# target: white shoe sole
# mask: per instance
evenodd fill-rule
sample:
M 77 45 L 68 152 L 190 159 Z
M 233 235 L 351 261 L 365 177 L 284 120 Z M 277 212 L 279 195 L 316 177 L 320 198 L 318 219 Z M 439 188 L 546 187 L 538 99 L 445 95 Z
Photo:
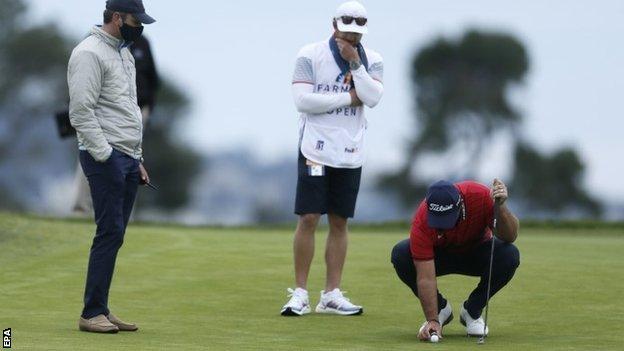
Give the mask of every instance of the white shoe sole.
M 467 330 L 467 336 L 472 337 L 481 337 L 483 336 L 483 332 L 475 333 L 469 333 Z M 465 320 L 461 315 L 460 318 L 460 323 L 465 327 L 467 327 L 467 324 Z M 485 336 L 487 337 L 489 333 L 489 327 L 487 327 Z
M 361 315 L 363 312 L 363 308 L 358 309 L 360 310 L 352 311 L 343 311 L 336 309 L 324 306 L 320 304 L 316 306 L 315 311 L 317 313 L 327 314 L 346 315 Z
M 300 316 L 311 313 L 311 310 L 309 306 L 306 306 L 303 310 L 299 311 L 296 311 L 289 307 L 282 309 L 281 314 L 283 316 Z

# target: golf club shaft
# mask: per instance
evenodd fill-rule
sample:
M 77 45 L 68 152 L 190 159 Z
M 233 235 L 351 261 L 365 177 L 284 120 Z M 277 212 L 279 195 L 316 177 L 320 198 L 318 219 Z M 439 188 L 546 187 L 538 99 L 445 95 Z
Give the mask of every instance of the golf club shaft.
M 489 265 L 488 281 L 486 295 L 486 300 L 485 313 L 483 335 L 479 341 L 483 342 L 486 335 L 487 326 L 488 318 L 489 302 L 491 285 L 491 278 L 493 262 L 493 258 L 495 239 L 496 234 L 498 217 L 499 207 L 499 203 L 497 199 L 495 199 L 493 211 L 494 211 L 492 231 L 492 236 L 490 252 Z

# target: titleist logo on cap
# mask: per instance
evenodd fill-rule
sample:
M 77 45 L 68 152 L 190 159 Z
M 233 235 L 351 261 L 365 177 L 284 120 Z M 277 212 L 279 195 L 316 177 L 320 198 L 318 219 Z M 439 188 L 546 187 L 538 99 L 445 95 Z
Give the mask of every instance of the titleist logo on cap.
M 445 205 L 441 205 L 433 203 L 430 203 L 429 205 L 429 209 L 430 211 L 439 212 L 444 212 L 453 209 L 454 204 Z

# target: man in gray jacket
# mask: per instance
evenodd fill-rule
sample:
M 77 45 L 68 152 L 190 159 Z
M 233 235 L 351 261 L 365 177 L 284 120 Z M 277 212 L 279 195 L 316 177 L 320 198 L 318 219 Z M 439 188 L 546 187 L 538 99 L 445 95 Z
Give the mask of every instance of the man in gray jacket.
M 117 254 L 122 242 L 139 184 L 149 183 L 149 177 L 142 163 L 142 116 L 137 102 L 135 62 L 128 48 L 142 33 L 143 25 L 155 22 L 145 11 L 141 0 L 107 0 L 103 24 L 93 28 L 88 36 L 73 50 L 68 67 L 68 80 L 70 100 L 70 122 L 77 132 L 80 152 L 80 163 L 88 180 L 93 203 L 97 228 L 90 253 L 82 315 L 79 321 L 79 329 L 85 331 L 115 333 L 119 331 L 135 331 L 139 328 L 135 324 L 123 322 L 112 314 L 108 308 L 108 297 Z

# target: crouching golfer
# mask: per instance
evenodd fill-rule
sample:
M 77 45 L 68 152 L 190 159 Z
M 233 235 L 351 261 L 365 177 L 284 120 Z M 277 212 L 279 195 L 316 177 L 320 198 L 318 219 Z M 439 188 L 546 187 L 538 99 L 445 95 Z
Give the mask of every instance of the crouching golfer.
M 510 281 L 519 265 L 519 251 L 512 243 L 517 238 L 519 224 L 518 220 L 505 205 L 508 195 L 505 184 L 496 178 L 491 189 L 484 185 L 471 181 L 466 181 L 455 184 L 445 181 L 438 181 L 428 188 L 426 199 L 421 202 L 414 216 L 409 239 L 399 242 L 392 250 L 391 260 L 398 276 L 413 292 L 420 300 L 426 320 L 421 326 L 418 336 L 420 340 L 429 340 L 431 330 L 442 336 L 442 327 L 453 319 L 451 304 L 441 294 L 437 289 L 436 277 L 451 274 L 458 274 L 481 277 L 479 283 L 461 307 L 460 322 L 465 325 L 467 334 L 473 336 L 482 336 L 484 332 L 484 323 L 481 313 L 486 304 L 491 241 L 494 240 L 494 247 L 490 296 L 495 294 Z M 495 238 L 492 234 L 492 227 L 494 219 L 494 198 L 499 203 L 499 208 Z

